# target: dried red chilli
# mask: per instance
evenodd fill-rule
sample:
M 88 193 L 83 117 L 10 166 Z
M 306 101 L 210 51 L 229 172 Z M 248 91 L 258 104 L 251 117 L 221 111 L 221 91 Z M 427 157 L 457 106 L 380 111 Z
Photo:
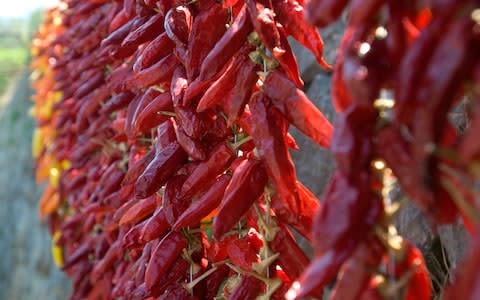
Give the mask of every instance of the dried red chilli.
M 252 159 L 247 159 L 242 162 L 234 171 L 231 179 L 225 190 L 223 199 L 221 203 L 213 225 L 214 232 L 214 236 L 218 239 L 235 225 L 252 204 L 258 199 L 263 192 L 266 182 L 266 174 L 263 165 L 260 161 Z

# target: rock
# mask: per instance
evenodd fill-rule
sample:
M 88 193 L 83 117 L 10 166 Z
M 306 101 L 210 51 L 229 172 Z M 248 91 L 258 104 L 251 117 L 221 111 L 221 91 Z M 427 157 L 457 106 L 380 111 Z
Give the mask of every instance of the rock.
M 469 240 L 469 236 L 462 224 L 454 224 L 452 225 L 443 225 L 438 228 L 438 233 L 443 245 L 446 250 L 450 264 L 451 270 L 454 271 L 461 261 L 466 253 L 466 251 L 468 248 Z M 455 272 L 450 272 L 453 274 Z
M 423 214 L 411 201 L 408 201 L 403 204 L 403 206 L 394 221 L 394 225 L 396 226 L 397 230 L 401 236 L 411 241 L 424 253 L 425 253 L 432 247 L 432 243 L 434 239 L 434 235 L 428 223 L 426 218 Z

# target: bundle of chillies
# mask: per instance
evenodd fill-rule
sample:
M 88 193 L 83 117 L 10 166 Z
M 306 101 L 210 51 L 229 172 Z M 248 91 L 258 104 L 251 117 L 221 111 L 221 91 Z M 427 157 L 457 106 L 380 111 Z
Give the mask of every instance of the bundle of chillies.
M 396 180 L 403 191 L 425 214 L 433 226 L 456 222 L 460 217 L 474 239 L 471 256 L 467 258 L 464 268 L 460 268 L 454 284 L 443 292 L 444 299 L 479 299 L 480 262 L 476 252 L 480 249 L 478 224 L 480 208 L 475 192 L 475 184 L 479 174 L 477 166 L 480 152 L 479 128 L 480 62 L 480 1 L 434 0 L 430 1 L 336 0 L 310 0 L 306 5 L 306 15 L 310 23 L 323 27 L 335 21 L 349 7 L 348 26 L 337 55 L 332 84 L 332 97 L 339 114 L 334 125 L 335 130 L 331 148 L 337 163 L 337 170 L 323 198 L 323 204 L 314 221 L 312 237 L 316 257 L 287 295 L 292 298 L 318 294 L 332 279 L 337 279 L 328 299 L 431 299 L 431 287 L 424 261 L 418 249 L 398 236 L 391 221 L 400 204 L 390 199 L 392 185 Z M 460 105 L 464 105 L 467 118 L 471 122 L 462 136 L 450 120 L 448 115 Z
M 298 148 L 288 129 L 290 123 L 322 147 L 329 147 L 333 127 L 301 90 L 303 83 L 287 37 L 291 36 L 313 52 L 321 66 L 330 68 L 322 57 L 323 43 L 315 27 L 306 23 L 302 4 L 295 1 L 217 1 L 213 0 L 115 1 L 63 0 L 57 8 L 50 10 L 33 44 L 34 85 L 37 91 L 32 112 L 39 122 L 34 137 L 34 153 L 38 181 L 48 178 L 49 182 L 40 204 L 40 213 L 48 222 L 53 238 L 53 251 L 56 262 L 72 279 L 72 299 L 282 299 L 290 286 L 308 266 L 309 260 L 294 238 L 292 229 L 309 240 L 314 214 L 320 204 L 313 194 L 297 180 L 289 150 Z

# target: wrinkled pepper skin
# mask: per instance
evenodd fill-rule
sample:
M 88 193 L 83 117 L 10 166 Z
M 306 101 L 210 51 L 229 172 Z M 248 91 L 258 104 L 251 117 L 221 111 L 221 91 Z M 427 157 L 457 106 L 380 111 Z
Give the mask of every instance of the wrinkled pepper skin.
M 257 148 L 261 159 L 264 163 L 269 178 L 273 183 L 279 198 L 294 216 L 298 213 L 299 201 L 296 189 L 296 174 L 294 166 L 286 145 L 283 134 L 278 126 L 278 122 L 270 116 L 267 99 L 262 93 L 254 94 L 250 103 L 251 117 L 250 125 L 251 123 L 250 133 Z
M 151 290 L 154 286 L 162 277 L 167 272 L 169 268 L 175 261 L 182 251 L 187 245 L 185 238 L 179 233 L 172 231 L 168 235 L 164 237 L 153 251 L 145 272 L 145 282 L 147 290 Z
M 287 77 L 278 71 L 273 71 L 268 75 L 264 85 L 264 92 L 274 103 L 275 107 L 295 126 L 314 141 L 321 146 L 328 147 L 333 133 L 333 127 L 325 116 L 316 107 L 301 90 L 297 89 L 295 85 L 289 81 Z
M 139 177 L 135 183 L 135 196 L 138 198 L 145 198 L 151 195 L 160 189 L 160 188 L 186 158 L 186 154 L 178 143 L 174 142 L 164 148 L 161 152 L 157 154 Z
M 195 200 L 192 203 L 178 218 L 175 223 L 172 227 L 173 230 L 179 230 L 186 227 L 198 225 L 202 219 L 210 214 L 213 210 L 219 206 L 223 198 L 225 190 L 231 179 L 230 175 L 225 174 L 220 176 L 203 195 L 200 196 Z
M 232 228 L 251 206 L 261 195 L 267 182 L 267 177 L 265 169 L 261 161 L 250 159 L 242 161 L 233 174 L 230 182 L 226 188 L 223 199 L 213 225 L 215 238 L 218 239 L 225 233 Z
M 246 41 L 248 34 L 252 31 L 253 27 L 249 19 L 249 18 L 246 6 L 244 6 L 234 21 L 207 56 L 203 62 L 200 70 L 199 79 L 204 81 L 213 77 L 218 73 L 233 54 L 237 52 Z
M 223 172 L 228 165 L 233 159 L 234 153 L 232 148 L 226 143 L 221 143 L 214 148 L 207 159 L 199 164 L 185 182 L 182 187 L 181 194 L 184 197 L 193 196 L 202 189 L 206 185 L 214 180 L 216 176 Z

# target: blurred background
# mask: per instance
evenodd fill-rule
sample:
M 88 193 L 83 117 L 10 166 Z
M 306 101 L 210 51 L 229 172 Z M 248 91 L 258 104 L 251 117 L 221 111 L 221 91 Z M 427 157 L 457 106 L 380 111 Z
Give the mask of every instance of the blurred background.
M 29 86 L 29 44 L 41 20 L 45 8 L 58 2 L 54 0 L 15 0 L 2 2 L 0 9 L 0 249 L 2 256 L 0 260 L 0 299 L 38 299 L 59 300 L 68 298 L 69 283 L 54 265 L 50 254 L 51 240 L 46 227 L 38 218 L 37 207 L 38 199 L 41 194 L 42 186 L 36 186 L 33 176 L 33 164 L 31 160 L 31 139 L 34 122 L 27 113 L 31 105 L 30 98 L 32 92 Z

